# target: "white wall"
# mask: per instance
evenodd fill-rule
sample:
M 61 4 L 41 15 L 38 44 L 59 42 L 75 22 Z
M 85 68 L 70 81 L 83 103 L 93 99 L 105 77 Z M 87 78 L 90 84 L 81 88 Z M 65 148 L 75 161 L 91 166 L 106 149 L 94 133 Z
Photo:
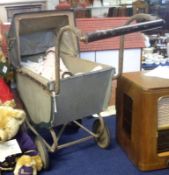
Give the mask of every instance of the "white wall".
M 47 0 L 47 8 L 48 10 L 52 10 L 55 9 L 56 6 L 59 2 L 59 0 Z
M 100 63 L 106 64 L 115 67 L 116 71 L 118 70 L 118 59 L 119 51 L 117 50 L 111 50 L 109 51 L 105 51 L 87 52 L 81 52 L 80 55 L 81 58 L 93 61 Z M 141 49 L 125 49 L 124 53 L 124 57 L 123 72 L 129 72 L 140 71 L 141 63 Z

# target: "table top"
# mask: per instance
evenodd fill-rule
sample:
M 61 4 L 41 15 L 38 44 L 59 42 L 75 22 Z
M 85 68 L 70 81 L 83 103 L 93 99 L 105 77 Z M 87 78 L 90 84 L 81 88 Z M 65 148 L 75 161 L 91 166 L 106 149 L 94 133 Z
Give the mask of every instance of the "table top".
M 156 77 L 148 76 L 145 75 L 146 71 L 140 71 L 142 72 L 137 72 L 123 73 L 121 78 L 123 79 L 123 78 L 141 88 L 144 90 L 150 90 L 165 89 L 169 89 L 169 79 L 160 78 Z

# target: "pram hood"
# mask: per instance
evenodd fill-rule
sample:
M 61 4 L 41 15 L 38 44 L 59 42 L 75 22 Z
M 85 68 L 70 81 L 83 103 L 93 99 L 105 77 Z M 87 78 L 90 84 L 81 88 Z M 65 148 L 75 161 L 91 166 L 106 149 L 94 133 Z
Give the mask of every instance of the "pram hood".
M 55 46 L 56 37 L 58 32 L 62 27 L 67 25 L 74 26 L 75 26 L 75 22 L 74 18 L 73 11 L 43 11 L 39 12 L 35 12 L 18 14 L 14 15 L 8 35 L 9 58 L 11 62 L 15 68 L 19 68 L 21 65 L 21 60 L 33 55 L 36 55 L 44 53 L 49 47 Z M 79 48 L 77 40 L 75 36 L 70 33 L 65 33 L 62 40 L 61 45 L 61 54 L 63 53 L 68 55 L 75 56 L 79 55 Z

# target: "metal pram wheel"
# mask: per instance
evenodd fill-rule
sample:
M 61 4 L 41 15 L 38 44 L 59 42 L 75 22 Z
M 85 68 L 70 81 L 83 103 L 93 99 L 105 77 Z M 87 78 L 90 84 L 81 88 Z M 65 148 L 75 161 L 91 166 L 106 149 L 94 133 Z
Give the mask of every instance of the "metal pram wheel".
M 104 124 L 102 129 L 101 125 L 101 121 L 98 119 L 94 121 L 93 126 L 93 132 L 98 136 L 96 137 L 95 138 L 96 142 L 99 147 L 102 148 L 108 148 L 108 147 L 110 144 L 111 139 L 109 130 L 104 121 L 103 125 Z
M 35 145 L 36 145 L 41 158 L 43 163 L 43 167 L 44 169 L 48 169 L 49 167 L 49 157 L 47 147 L 46 149 L 45 145 L 42 140 L 39 136 L 36 136 L 35 139 Z

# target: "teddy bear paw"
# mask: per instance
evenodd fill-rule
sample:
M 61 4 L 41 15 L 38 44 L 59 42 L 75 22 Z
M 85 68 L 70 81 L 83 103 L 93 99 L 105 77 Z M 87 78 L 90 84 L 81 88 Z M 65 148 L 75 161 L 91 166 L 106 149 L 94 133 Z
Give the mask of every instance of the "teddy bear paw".
M 33 157 L 26 155 L 24 155 L 20 157 L 17 161 L 14 172 L 14 175 L 37 175 L 37 172 L 38 170 L 36 166 L 36 162 L 33 158 Z
M 17 174 L 20 175 L 31 175 L 35 174 L 33 170 L 33 167 L 22 166 L 24 167 L 20 168 Z M 37 173 L 36 172 L 36 174 L 37 174 Z

